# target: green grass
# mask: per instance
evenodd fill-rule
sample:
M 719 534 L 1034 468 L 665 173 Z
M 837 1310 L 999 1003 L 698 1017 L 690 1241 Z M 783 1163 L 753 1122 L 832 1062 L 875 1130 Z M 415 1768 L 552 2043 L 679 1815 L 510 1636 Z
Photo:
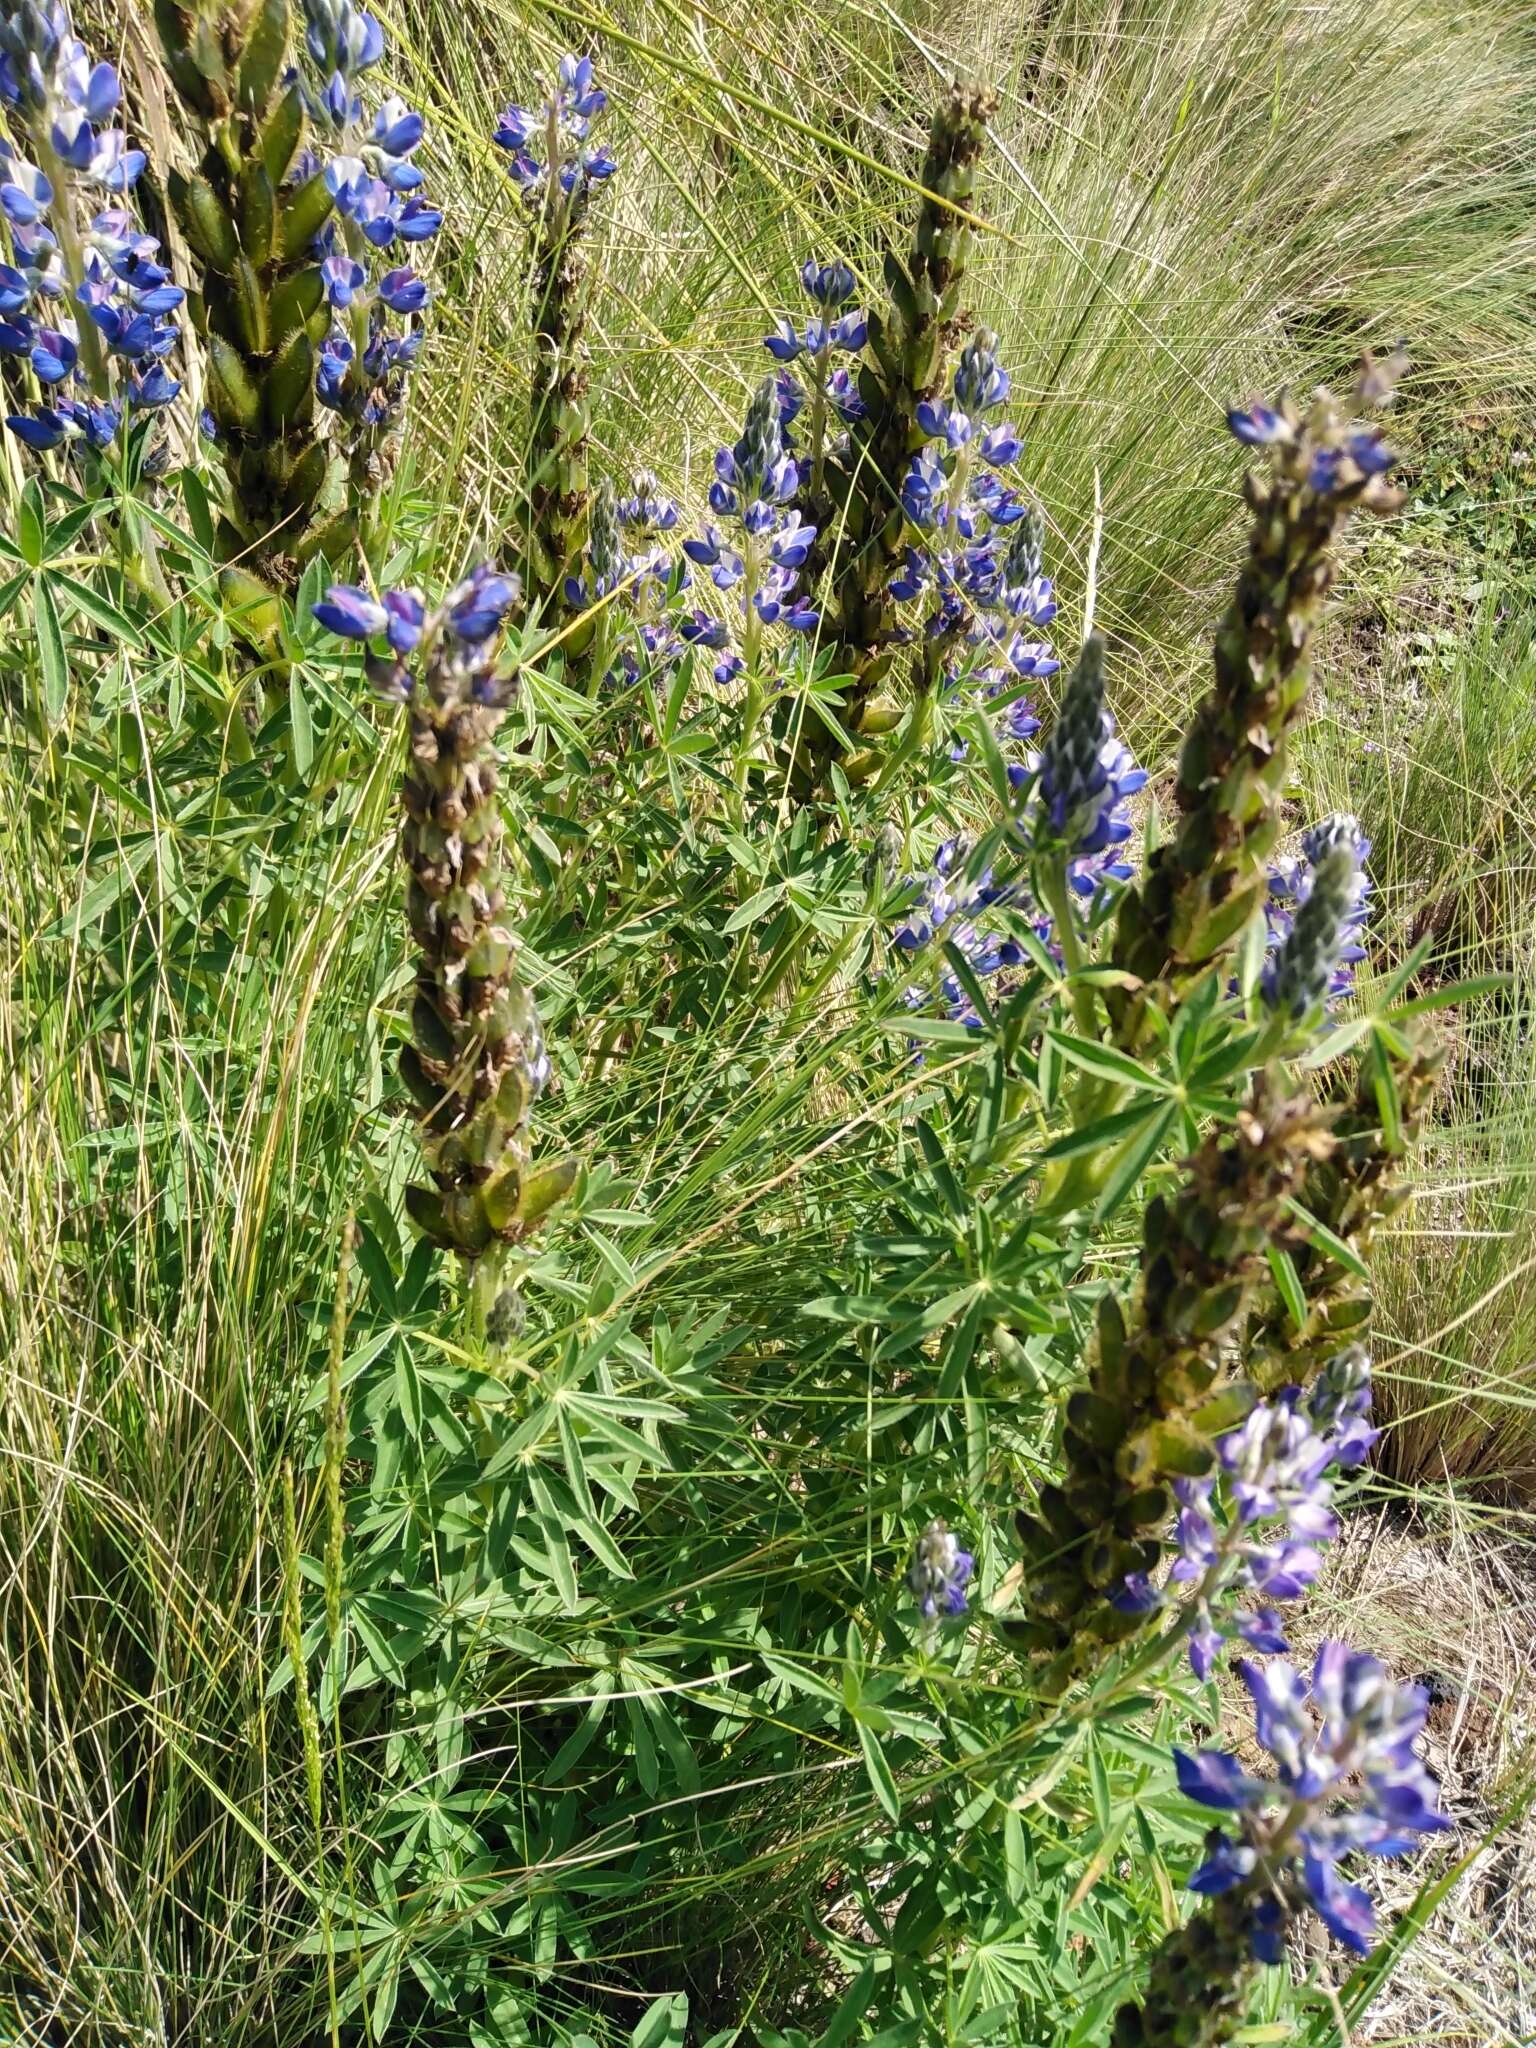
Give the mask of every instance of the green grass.
M 1214 593 L 1229 579 L 1238 508 L 1220 406 L 1276 381 L 1341 375 L 1358 346 L 1406 336 L 1421 373 L 1406 402 L 1410 447 L 1424 458 L 1477 406 L 1529 406 L 1536 388 L 1536 171 L 1529 131 L 1536 56 L 1518 0 L 1462 9 L 1441 0 L 1123 0 L 991 8 L 636 5 L 621 11 L 427 0 L 395 18 L 401 87 L 427 108 L 432 176 L 455 221 L 438 254 L 441 317 L 405 458 L 412 490 L 439 502 L 444 547 L 491 545 L 514 523 L 525 368 L 512 195 L 484 138 L 492 113 L 575 35 L 597 34 L 617 91 L 612 143 L 627 172 L 594 261 L 596 436 L 615 472 L 643 462 L 697 504 L 714 446 L 764 364 L 757 340 L 806 251 L 844 249 L 870 282 L 902 218 L 932 88 L 961 62 L 998 78 L 1004 98 L 985 181 L 977 309 L 1004 337 L 1071 638 L 1097 487 L 1105 507 L 1100 599 L 1123 721 L 1155 764 L 1200 678 Z M 229 845 L 209 810 L 178 816 L 175 763 L 161 763 L 156 846 L 122 845 L 138 883 L 65 946 L 83 892 L 127 829 L 111 804 L 57 791 L 17 748 L 2 755 L 0 1120 L 7 1194 L 0 1230 L 0 2029 L 20 2043 L 318 2044 L 326 2038 L 324 1973 L 298 1949 L 316 1919 L 300 1750 L 288 1701 L 266 1697 L 281 1652 L 275 1567 L 280 1456 L 313 1440 L 299 1411 L 323 1343 L 342 1216 L 397 1216 L 410 1139 L 385 1107 L 384 1047 L 405 956 L 393 855 L 392 754 L 366 722 L 352 741 L 369 779 L 355 815 L 272 802 L 271 833 Z M 1436 972 L 1513 972 L 1515 988 L 1465 1021 L 1413 1205 L 1381 1255 L 1382 1348 L 1394 1379 L 1393 1472 L 1425 1490 L 1470 1477 L 1526 1506 L 1536 1471 L 1536 1250 L 1531 1221 L 1531 609 L 1498 583 L 1453 617 L 1456 644 L 1403 694 L 1423 607 L 1467 569 L 1403 528 L 1384 607 L 1373 556 L 1345 579 L 1346 625 L 1307 750 L 1297 815 L 1348 798 L 1375 837 L 1386 929 L 1402 942 L 1422 901 L 1437 905 Z M 899 1104 L 881 1100 L 817 1014 L 723 1017 L 718 1044 L 602 1056 L 569 973 L 540 990 L 554 1030 L 587 1047 L 555 1110 L 569 1139 L 644 1187 L 657 1232 L 681 1248 L 648 1299 L 681 1314 L 718 1293 L 769 1330 L 821 1289 L 823 1190 L 902 1160 Z M 767 1789 L 733 1855 L 751 1870 L 724 1893 L 705 1842 L 681 1908 L 658 1918 L 655 1982 L 703 1946 L 695 1990 L 730 2020 L 803 1987 L 801 1889 L 822 1864 L 792 1847 L 820 1818 L 852 1827 L 859 1812 L 817 1780 Z M 254 873 L 247 944 L 210 958 L 188 908 L 223 861 Z M 801 1448 L 793 1367 L 760 1389 L 764 1471 Z M 822 1535 L 853 1570 L 864 1555 L 863 1507 L 830 1506 Z M 360 1812 L 380 1761 L 361 1738 L 347 1768 Z M 702 1474 L 726 1516 L 735 1479 Z M 131 675 L 146 698 L 171 679 Z

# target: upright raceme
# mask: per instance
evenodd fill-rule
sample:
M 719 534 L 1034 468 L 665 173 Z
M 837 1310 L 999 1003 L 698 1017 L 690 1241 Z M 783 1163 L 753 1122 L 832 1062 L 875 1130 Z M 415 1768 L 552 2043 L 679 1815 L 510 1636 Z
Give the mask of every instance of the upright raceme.
M 1133 1047 L 1144 1037 L 1146 1004 L 1202 970 L 1232 944 L 1267 894 L 1266 864 L 1280 832 L 1280 806 L 1288 770 L 1288 736 L 1302 708 L 1310 671 L 1310 638 L 1334 575 L 1334 549 L 1341 530 L 1357 510 L 1387 511 L 1400 501 L 1384 478 L 1394 459 L 1368 414 L 1391 397 L 1399 360 L 1378 364 L 1367 358 L 1348 398 L 1321 393 L 1305 413 L 1287 398 L 1228 416 L 1236 438 L 1267 453 L 1269 473 L 1249 472 L 1244 491 L 1254 515 L 1248 559 L 1215 642 L 1215 681 L 1191 723 L 1181 754 L 1176 798 L 1182 816 L 1176 835 L 1156 851 L 1143 883 L 1121 903 L 1114 963 L 1139 978 L 1143 990 L 1111 992 L 1110 1001 L 1117 1037 Z
M 14 132 L 32 154 L 0 141 L 0 200 L 15 261 L 0 264 L 0 352 L 22 361 L 35 381 L 37 402 L 6 421 L 12 432 L 38 452 L 70 443 L 102 451 L 114 441 L 125 415 L 166 406 L 181 388 L 165 364 L 179 337 L 172 315 L 185 298 L 162 259 L 158 241 L 140 228 L 129 198 L 147 159 L 114 123 L 121 95 L 117 73 L 109 63 L 92 63 L 61 0 L 25 0 L 0 12 L 0 95 Z
M 307 68 L 303 85 L 312 138 L 334 209 L 313 243 L 331 323 L 316 356 L 317 396 L 342 421 L 342 446 L 355 492 L 377 490 L 392 467 L 395 431 L 404 413 L 406 377 L 416 364 L 423 341 L 422 315 L 430 299 L 429 286 L 410 258 L 441 227 L 442 215 L 424 195 L 425 175 L 413 159 L 424 135 L 423 118 L 393 94 L 368 111 L 359 88 L 363 74 L 383 56 L 383 35 L 373 17 L 356 12 L 349 0 L 305 0 Z
M 1204 1477 L 1217 1465 L 1217 1439 L 1254 1409 L 1256 1391 L 1229 1363 L 1228 1338 L 1241 1321 L 1277 1226 L 1309 1167 L 1328 1157 L 1327 1119 L 1306 1098 L 1288 1099 L 1260 1085 L 1232 1131 L 1211 1133 L 1195 1156 L 1177 1193 L 1153 1198 L 1144 1217 L 1140 1286 L 1128 1308 L 1105 1295 L 1087 1383 L 1069 1397 L 1065 1410 L 1063 1479 L 1042 1487 L 1034 1510 L 1016 1517 L 1025 1554 L 1028 1618 L 1004 1627 L 1026 1647 L 1064 1652 L 1059 1669 L 1068 1674 L 1089 1644 L 1116 1640 L 1138 1627 L 1146 1606 L 1118 1597 L 1126 1580 L 1152 1571 L 1162 1553 L 1160 1533 L 1172 1506 L 1170 1482 Z
M 533 349 L 524 522 L 528 596 L 536 612 L 545 613 L 568 607 L 567 579 L 577 576 L 587 537 L 589 486 L 589 356 L 586 341 L 585 265 L 579 247 L 591 196 L 617 170 L 615 160 L 591 140 L 591 128 L 607 107 L 607 94 L 595 81 L 592 59 L 567 55 L 561 59 L 553 89 L 540 107 L 507 106 L 491 138 L 507 158 L 507 170 L 530 217 L 530 279 Z
M 971 236 L 969 216 L 976 172 L 996 98 L 986 90 L 956 85 L 935 115 L 920 179 L 924 190 L 911 248 L 905 258 L 888 255 L 885 272 L 889 303 L 869 313 L 865 356 L 857 377 L 858 412 L 849 417 L 846 446 L 826 462 L 825 507 L 818 498 L 809 505 L 810 516 L 833 536 L 829 562 L 828 632 L 837 672 L 851 675 L 844 723 L 856 732 L 872 693 L 894 660 L 897 620 L 891 586 L 905 558 L 906 518 L 902 503 L 914 443 L 922 433 L 918 407 L 939 399 L 944 380 L 946 340 L 956 316 Z
M 530 1163 L 528 1119 L 551 1073 L 537 1010 L 514 970 L 515 937 L 507 925 L 495 734 L 515 685 L 497 670 L 498 629 L 520 595 L 516 581 L 482 565 L 430 612 L 413 590 L 392 590 L 377 598 L 356 587 L 334 586 L 314 614 L 331 631 L 370 644 L 367 672 L 378 690 L 408 707 L 409 745 L 403 796 L 408 919 L 418 958 L 411 1041 L 401 1053 L 401 1073 L 416 1101 L 422 1146 L 434 1185 L 406 1191 L 411 1216 L 432 1242 L 469 1260 L 522 1240 L 572 1183 L 576 1165 L 567 1159 L 535 1170 Z
M 1341 1861 L 1409 1854 L 1423 1837 L 1450 1826 L 1417 1748 L 1428 1707 L 1423 1688 L 1396 1684 L 1378 1661 L 1339 1642 L 1324 1642 L 1308 1679 L 1284 1660 L 1239 1665 L 1254 1706 L 1258 1739 L 1273 1767 L 1271 1775 L 1252 1774 L 1228 1751 L 1174 1752 L 1180 1787 L 1190 1798 L 1228 1817 L 1228 1829 L 1213 1828 L 1189 1887 L 1211 1902 L 1184 1927 L 1171 1934 L 1156 1955 L 1144 1999 L 1120 2008 L 1113 2033 L 1115 2048 L 1212 2048 L 1235 2039 L 1258 1966 L 1281 1962 L 1291 1926 L 1315 1913 L 1333 1936 L 1360 1954 L 1369 1953 L 1376 1925 L 1371 1894 L 1340 1871 Z

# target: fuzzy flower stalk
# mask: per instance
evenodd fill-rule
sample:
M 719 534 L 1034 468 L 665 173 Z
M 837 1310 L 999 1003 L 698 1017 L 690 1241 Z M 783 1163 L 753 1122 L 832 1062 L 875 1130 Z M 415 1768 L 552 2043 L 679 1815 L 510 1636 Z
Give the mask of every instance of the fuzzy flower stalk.
M 302 146 L 306 121 L 304 90 L 292 61 L 289 0 L 235 0 L 231 6 L 204 0 L 155 0 L 155 20 L 166 69 L 191 119 L 197 159 L 190 174 L 170 169 L 166 189 L 199 268 L 197 301 L 206 357 L 207 420 L 228 484 L 218 540 L 226 559 L 241 566 L 226 572 L 226 593 L 253 604 L 295 585 L 304 559 L 323 543 L 339 555 L 342 542 L 322 531 L 329 458 L 315 418 L 316 349 L 331 319 L 314 246 L 334 204 L 319 162 Z M 378 24 L 348 8 L 345 32 L 353 63 L 369 62 L 383 46 Z
M 889 303 L 868 313 L 865 347 L 856 382 L 857 412 L 848 413 L 846 438 L 825 462 L 825 503 L 815 497 L 807 509 L 830 536 L 828 629 L 836 673 L 849 675 L 843 724 L 856 733 L 870 698 L 896 657 L 897 601 L 890 592 L 905 557 L 906 517 L 902 499 L 914 448 L 929 437 L 919 421 L 919 406 L 941 398 L 947 349 L 953 339 L 972 232 L 968 221 L 978 164 L 996 99 L 990 91 L 956 84 L 935 114 L 921 177 L 923 192 L 913 242 L 905 258 L 889 253 L 884 267 Z
M 1142 883 L 1121 902 L 1113 960 L 1145 985 L 1140 991 L 1112 991 L 1109 1000 L 1117 1040 L 1134 1049 L 1145 1033 L 1145 1007 L 1157 985 L 1178 985 L 1197 975 L 1230 945 L 1266 896 L 1266 863 L 1279 837 L 1291 731 L 1301 713 L 1310 676 L 1312 635 L 1333 580 L 1336 542 L 1356 511 L 1388 512 L 1401 501 L 1385 477 L 1395 458 L 1367 414 L 1388 400 L 1403 364 L 1397 356 L 1379 364 L 1366 357 L 1352 393 L 1342 400 L 1322 391 L 1305 413 L 1288 398 L 1228 415 L 1234 436 L 1268 454 L 1268 473 L 1250 472 L 1243 486 L 1253 519 L 1248 558 L 1214 644 L 1215 683 L 1195 714 L 1181 750 L 1176 796 L 1182 819 L 1175 836 L 1156 851 Z
M 61 0 L 24 0 L 0 8 L 0 97 L 14 141 L 0 142 L 0 209 L 7 243 L 0 266 L 0 353 L 21 365 L 34 402 L 8 416 L 9 430 L 32 450 L 105 451 L 116 439 L 126 418 L 168 405 L 181 387 L 165 364 L 179 337 L 173 315 L 186 295 L 171 278 L 156 239 L 142 229 L 130 199 L 147 159 L 114 123 L 121 96 L 118 74 L 110 63 L 92 63 Z
M 1054 1655 L 1054 1674 L 1064 1682 L 1101 1646 L 1123 1639 L 1141 1625 L 1141 1615 L 1114 1603 L 1126 1580 L 1153 1571 L 1162 1553 L 1160 1534 L 1173 1506 L 1170 1481 L 1203 1478 L 1217 1465 L 1217 1440 L 1253 1410 L 1257 1390 L 1227 1367 L 1227 1347 L 1266 1268 L 1267 1245 L 1304 1177 L 1331 1150 L 1326 1117 L 1308 1100 L 1277 1096 L 1261 1081 L 1232 1130 L 1212 1132 L 1192 1159 L 1183 1186 L 1172 1197 L 1156 1196 L 1145 1211 L 1138 1292 L 1127 1308 L 1111 1293 L 1101 1302 L 1095 1349 L 1087 1380 L 1067 1401 L 1063 1429 L 1064 1477 L 1042 1488 L 1034 1510 L 1015 1517 L 1025 1559 L 1027 1615 L 1004 1629 L 1022 1648 Z
M 1244 2022 L 1249 1995 L 1261 1968 L 1283 1962 L 1287 1934 L 1312 1915 L 1356 1954 L 1369 1954 L 1377 1925 L 1371 1894 L 1340 1868 L 1359 1859 L 1402 1857 L 1451 1824 L 1439 1807 L 1439 1789 L 1417 1752 L 1429 1703 L 1422 1687 L 1397 1684 L 1378 1661 L 1334 1640 L 1320 1646 L 1309 1678 L 1284 1660 L 1238 1666 L 1253 1701 L 1257 1738 L 1273 1767 L 1266 1776 L 1252 1773 L 1226 1751 L 1174 1752 L 1180 1789 L 1227 1819 L 1207 1835 L 1205 1856 L 1188 1885 L 1209 1903 L 1157 1950 L 1144 1998 L 1119 2010 L 1112 2034 L 1114 2048 L 1216 2048 L 1235 2039 Z
M 586 341 L 586 268 L 581 247 L 592 192 L 618 168 L 612 156 L 589 140 L 592 127 L 607 107 L 607 93 L 595 83 L 591 58 L 568 55 L 561 58 L 554 90 L 540 107 L 507 106 L 491 138 L 507 159 L 507 170 L 529 218 L 532 358 L 525 521 L 527 592 L 533 610 L 544 616 L 568 607 L 567 578 L 579 574 L 589 518 L 589 353 Z
M 401 1051 L 400 1072 L 417 1104 L 419 1136 L 433 1185 L 407 1188 L 407 1208 L 432 1243 L 469 1261 L 522 1241 L 572 1185 L 577 1163 L 569 1158 L 536 1168 L 530 1164 L 530 1115 L 551 1074 L 538 1012 L 514 970 L 516 941 L 506 924 L 496 734 L 515 685 L 497 670 L 498 629 L 520 595 L 517 581 L 482 565 L 430 612 L 414 590 L 390 590 L 380 598 L 352 586 L 333 586 L 314 612 L 322 626 L 368 646 L 367 673 L 380 694 L 408 706 L 408 762 L 402 788 L 408 922 L 418 956 L 411 1042 Z

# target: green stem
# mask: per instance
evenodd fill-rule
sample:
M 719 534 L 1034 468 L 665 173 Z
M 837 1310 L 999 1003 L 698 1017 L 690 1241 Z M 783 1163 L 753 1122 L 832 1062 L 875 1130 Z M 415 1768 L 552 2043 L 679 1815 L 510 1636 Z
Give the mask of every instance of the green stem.
M 65 273 L 71 287 L 71 297 L 85 279 L 84 251 L 75 219 L 69 175 L 41 128 L 33 138 L 39 167 L 54 190 L 55 202 L 47 219 L 58 243 Z M 97 397 L 106 400 L 110 396 L 103 338 L 88 310 L 73 302 L 78 314 L 79 351 L 92 390 Z
M 1079 976 L 1087 964 L 1082 947 L 1066 877 L 1067 867 L 1065 854 L 1053 854 L 1043 864 L 1037 878 L 1041 900 L 1050 913 L 1068 977 Z M 1072 980 L 1071 997 L 1074 1018 L 1081 1036 L 1096 1040 L 1101 1034 L 1091 991 L 1082 981 Z

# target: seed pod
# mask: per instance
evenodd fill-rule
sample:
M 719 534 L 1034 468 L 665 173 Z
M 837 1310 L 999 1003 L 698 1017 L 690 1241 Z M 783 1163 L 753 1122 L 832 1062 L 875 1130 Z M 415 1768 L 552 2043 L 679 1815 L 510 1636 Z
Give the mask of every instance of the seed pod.
M 851 425 L 846 451 L 827 465 L 827 504 L 809 507 L 811 518 L 834 538 L 827 570 L 829 639 L 835 648 L 833 672 L 850 675 L 843 723 L 849 732 L 870 732 L 864 713 L 897 622 L 894 602 L 887 593 L 905 538 L 899 498 L 911 451 L 921 437 L 916 427 L 916 406 L 939 388 L 971 240 L 970 224 L 962 218 L 974 195 L 975 174 L 997 98 L 989 90 L 955 85 L 935 113 L 921 176 L 923 191 L 908 257 L 888 251 L 883 268 L 890 307 L 870 314 L 866 354 L 857 379 L 865 414 Z M 809 738 L 805 773 L 810 781 L 823 780 L 839 742 L 820 724 Z
M 155 22 L 168 73 L 188 113 L 197 163 L 191 176 L 170 175 L 167 194 L 202 268 L 193 299 L 207 345 L 209 403 L 220 432 L 216 446 L 228 480 L 228 517 L 219 524 L 220 546 L 276 588 L 292 588 L 312 547 L 306 521 L 326 482 L 327 458 L 317 432 L 313 398 L 297 391 L 298 358 L 283 346 L 317 316 L 324 297 L 311 242 L 332 207 L 332 197 L 318 173 L 292 192 L 283 183 L 303 141 L 304 108 L 297 82 L 289 74 L 290 0 L 155 0 Z
M 1095 1352 L 1085 1384 L 1072 1391 L 1065 1408 L 1062 1483 L 1041 1489 L 1036 1514 L 1019 1516 L 1029 1612 L 1054 1624 L 1054 1658 L 1041 1683 L 1062 1684 L 1107 1644 L 1124 1638 L 1138 1623 L 1108 1614 L 1110 1596 L 1129 1573 L 1150 1568 L 1160 1552 L 1155 1532 L 1170 1510 L 1167 1480 L 1203 1476 L 1214 1463 L 1216 1438 L 1247 1415 L 1258 1395 L 1246 1377 L 1228 1377 L 1227 1346 L 1267 1269 L 1266 1251 L 1306 1173 L 1325 1169 L 1331 1150 L 1327 1115 L 1307 1098 L 1275 1099 L 1262 1081 L 1234 1130 L 1213 1133 L 1195 1154 L 1178 1193 L 1151 1201 L 1144 1218 L 1139 1290 L 1127 1306 L 1107 1296 L 1100 1306 Z

